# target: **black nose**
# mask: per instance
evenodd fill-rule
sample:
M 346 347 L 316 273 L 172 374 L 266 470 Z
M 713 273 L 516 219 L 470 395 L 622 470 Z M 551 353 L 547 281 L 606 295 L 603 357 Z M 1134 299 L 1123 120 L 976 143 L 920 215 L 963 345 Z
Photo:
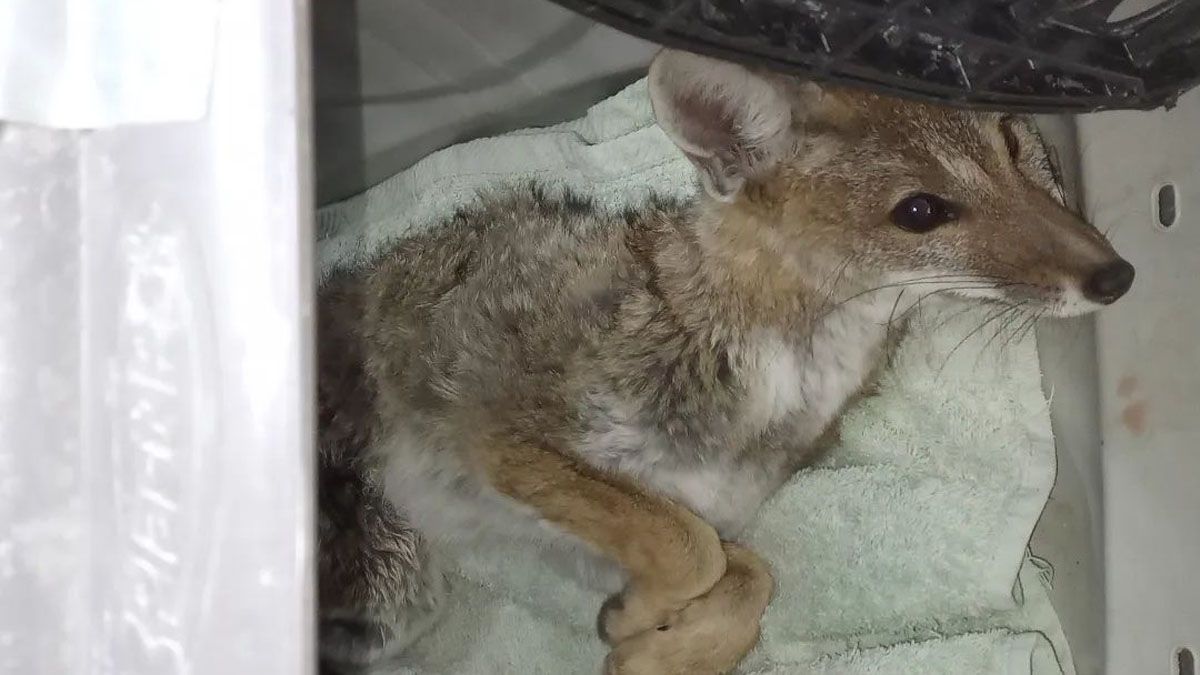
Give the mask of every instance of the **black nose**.
M 1132 285 L 1135 275 L 1135 268 L 1126 261 L 1118 259 L 1114 262 L 1106 264 L 1095 271 L 1085 283 L 1083 289 L 1084 296 L 1089 300 L 1106 305 L 1114 302 L 1125 294 Z

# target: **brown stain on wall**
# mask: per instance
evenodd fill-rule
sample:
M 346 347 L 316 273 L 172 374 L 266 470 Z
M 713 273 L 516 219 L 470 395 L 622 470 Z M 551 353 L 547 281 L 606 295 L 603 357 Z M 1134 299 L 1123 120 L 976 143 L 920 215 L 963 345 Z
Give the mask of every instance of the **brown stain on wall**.
M 1119 397 L 1127 397 L 1133 394 L 1138 387 L 1139 382 L 1137 377 L 1132 375 L 1126 375 L 1119 380 L 1116 392 Z
M 1145 401 L 1139 398 L 1131 401 L 1122 409 L 1120 417 L 1121 423 L 1128 431 L 1135 435 L 1142 435 L 1147 429 L 1147 405 Z M 1134 396 L 1138 389 L 1140 384 L 1138 377 L 1134 375 L 1125 375 L 1118 381 L 1116 392 L 1119 398 L 1128 399 Z
M 1121 414 L 1121 420 L 1126 429 L 1135 435 L 1140 435 L 1145 432 L 1147 424 L 1147 409 L 1145 401 L 1135 401 L 1125 406 Z

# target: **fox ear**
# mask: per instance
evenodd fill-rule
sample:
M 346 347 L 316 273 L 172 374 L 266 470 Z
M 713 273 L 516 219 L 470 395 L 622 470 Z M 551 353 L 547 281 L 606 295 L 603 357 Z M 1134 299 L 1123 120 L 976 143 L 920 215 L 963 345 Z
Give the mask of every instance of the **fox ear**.
M 657 55 L 649 69 L 649 93 L 658 124 L 699 170 L 701 181 L 706 192 L 719 201 L 732 202 L 747 181 L 765 173 L 794 142 L 792 131 L 792 110 L 787 93 L 780 84 L 739 65 L 668 48 Z

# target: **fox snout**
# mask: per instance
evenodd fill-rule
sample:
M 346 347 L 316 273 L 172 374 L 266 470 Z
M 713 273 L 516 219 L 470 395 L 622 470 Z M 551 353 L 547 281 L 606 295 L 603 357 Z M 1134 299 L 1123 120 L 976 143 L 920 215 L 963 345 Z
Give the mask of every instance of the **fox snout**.
M 1000 257 L 1009 259 L 1009 269 L 1016 271 L 1014 281 L 1027 282 L 1048 292 L 1042 299 L 1049 305 L 1050 315 L 1069 316 L 1087 313 L 1112 304 L 1130 291 L 1136 275 L 1133 265 L 1119 255 L 1105 236 L 1092 225 L 1061 205 L 1048 206 L 1043 201 L 1041 218 L 1031 221 L 1039 224 L 1029 229 L 1017 227 L 1001 248 L 1008 249 Z
M 1081 286 L 1082 294 L 1087 300 L 1103 305 L 1110 305 L 1127 293 L 1132 286 L 1135 276 L 1135 268 L 1124 259 L 1118 258 L 1114 261 L 1104 264 L 1090 274 Z

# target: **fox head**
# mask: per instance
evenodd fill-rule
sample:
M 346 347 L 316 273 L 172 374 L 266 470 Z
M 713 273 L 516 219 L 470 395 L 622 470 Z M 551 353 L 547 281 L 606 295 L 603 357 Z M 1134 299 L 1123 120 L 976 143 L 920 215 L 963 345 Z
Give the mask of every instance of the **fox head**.
M 795 79 L 681 51 L 664 50 L 653 61 L 649 75 L 651 101 L 660 127 L 694 164 L 714 208 L 752 216 L 741 219 L 756 247 L 774 247 L 776 258 L 829 261 L 869 284 L 922 284 L 920 291 L 940 290 L 959 296 L 1013 303 L 1052 316 L 1075 316 L 1114 302 L 1130 289 L 1135 272 L 1099 231 L 1066 207 L 1042 141 L 1030 120 L 1019 116 L 969 111 L 903 100 Z

